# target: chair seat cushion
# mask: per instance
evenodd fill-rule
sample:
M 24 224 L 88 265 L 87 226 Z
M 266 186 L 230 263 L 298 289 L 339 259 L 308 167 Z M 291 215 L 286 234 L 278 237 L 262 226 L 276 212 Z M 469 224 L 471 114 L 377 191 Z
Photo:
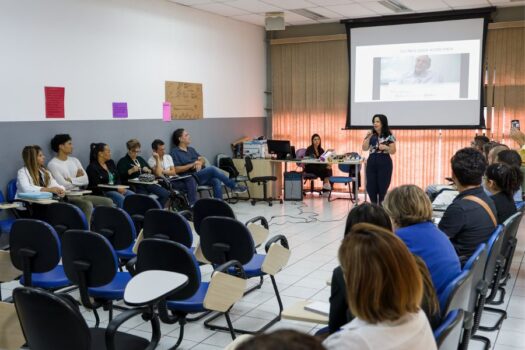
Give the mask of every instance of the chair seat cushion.
M 276 181 L 277 179 L 277 177 L 275 176 L 258 176 L 260 177 L 255 177 L 251 178 L 251 182 L 261 182 Z
M 89 295 L 96 298 L 101 298 L 111 300 L 117 300 L 123 298 L 125 288 L 127 284 L 131 279 L 131 275 L 127 272 L 117 272 L 114 279 L 109 283 L 103 286 L 94 288 L 89 288 L 88 291 Z
M 116 253 L 118 257 L 119 258 L 127 260 L 129 260 L 135 257 L 136 255 L 133 251 L 133 244 L 126 248 L 121 250 L 117 250 Z
M 259 254 L 255 254 L 252 258 L 247 264 L 243 265 L 244 270 L 247 278 L 249 278 L 264 275 L 264 274 L 261 270 L 262 265 L 266 256 L 266 255 Z M 233 273 L 236 271 L 232 268 L 230 268 L 228 272 Z
M 209 282 L 202 282 L 199 287 L 196 293 L 191 297 L 187 299 L 179 301 L 168 301 L 167 305 L 169 309 L 179 311 L 191 313 L 198 312 L 202 312 L 207 310 L 204 308 L 203 303 L 209 286 Z
M 329 178 L 329 182 L 334 183 L 346 183 L 353 182 L 355 181 L 355 177 L 334 176 L 333 176 Z
M 71 283 L 66 276 L 62 265 L 58 265 L 50 271 L 43 273 L 32 273 L 32 284 L 34 287 L 38 287 L 46 289 L 53 289 L 65 287 L 71 285 Z M 20 280 L 20 283 L 24 285 L 24 280 L 23 275 Z
M 149 340 L 146 339 L 139 336 L 134 335 L 117 331 L 115 334 L 115 349 L 138 350 L 143 350 L 149 345 Z M 91 336 L 91 349 L 96 350 L 102 350 L 107 349 L 105 341 L 105 336 L 106 328 L 91 328 L 89 329 Z
M 11 219 L 8 219 L 0 220 L 0 233 L 9 233 L 11 229 L 11 227 L 15 220 L 10 218 Z

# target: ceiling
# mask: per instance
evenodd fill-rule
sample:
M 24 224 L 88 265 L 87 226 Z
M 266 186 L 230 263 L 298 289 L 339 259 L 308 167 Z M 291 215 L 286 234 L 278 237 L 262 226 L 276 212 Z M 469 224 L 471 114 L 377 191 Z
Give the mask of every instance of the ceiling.
M 284 12 L 286 26 L 322 23 L 337 22 L 342 19 L 425 12 L 486 7 L 490 6 L 505 7 L 525 5 L 525 0 L 391 0 L 387 1 L 406 6 L 409 10 L 405 12 L 397 13 L 381 4 L 386 1 L 356 0 L 167 0 L 174 3 L 238 20 L 264 26 L 266 12 Z M 311 19 L 295 12 L 302 9 L 306 9 L 325 17 L 320 19 Z

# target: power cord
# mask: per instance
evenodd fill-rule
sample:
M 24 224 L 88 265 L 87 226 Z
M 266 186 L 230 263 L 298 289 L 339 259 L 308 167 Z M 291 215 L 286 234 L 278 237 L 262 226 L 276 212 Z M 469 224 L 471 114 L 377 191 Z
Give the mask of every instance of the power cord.
M 327 223 L 334 222 L 338 222 L 346 219 L 347 215 L 350 210 L 350 205 L 352 202 L 348 200 L 347 212 L 341 218 L 329 220 L 323 220 L 318 218 L 320 214 L 316 212 L 312 211 L 306 211 L 303 209 L 308 207 L 307 203 L 296 201 L 298 202 L 287 202 L 291 205 L 296 205 L 298 212 L 296 215 L 287 215 L 289 214 L 277 215 L 271 216 L 269 220 L 269 226 L 275 225 L 276 226 L 280 226 L 291 223 L 292 224 L 305 224 L 317 222 Z M 292 220 L 286 220 L 283 222 L 275 222 L 274 220 L 281 218 L 287 218 Z

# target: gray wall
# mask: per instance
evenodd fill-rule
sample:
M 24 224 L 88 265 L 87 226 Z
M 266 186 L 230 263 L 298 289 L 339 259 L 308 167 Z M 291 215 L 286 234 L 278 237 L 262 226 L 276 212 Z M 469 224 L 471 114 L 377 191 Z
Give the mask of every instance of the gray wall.
M 50 139 L 57 133 L 69 133 L 73 139 L 74 149 L 74 154 L 87 168 L 89 155 L 89 145 L 93 142 L 104 142 L 110 145 L 112 152 L 112 158 L 116 161 L 126 153 L 125 142 L 131 138 L 138 138 L 142 145 L 142 156 L 147 160 L 151 154 L 151 142 L 156 138 L 162 139 L 171 148 L 171 134 L 177 128 L 181 127 L 188 130 L 192 138 L 192 145 L 203 155 L 214 163 L 216 155 L 220 153 L 231 155 L 230 143 L 244 136 L 257 137 L 266 134 L 264 117 L 257 118 L 214 118 L 199 120 L 190 120 L 172 121 L 167 123 L 160 120 L 118 120 L 96 121 L 66 121 L 18 122 L 6 122 L 0 123 L 0 157 L 2 166 L 0 168 L 0 188 L 5 193 L 7 182 L 11 179 L 16 177 L 17 170 L 23 166 L 21 152 L 24 146 L 33 144 L 40 145 L 44 150 L 46 157 L 46 163 L 53 155 L 50 146 Z

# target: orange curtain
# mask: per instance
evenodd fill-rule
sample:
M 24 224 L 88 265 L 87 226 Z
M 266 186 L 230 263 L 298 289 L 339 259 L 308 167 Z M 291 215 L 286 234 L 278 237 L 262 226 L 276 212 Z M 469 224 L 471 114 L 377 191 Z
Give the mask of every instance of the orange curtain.
M 272 85 L 272 137 L 276 139 L 289 139 L 296 148 L 308 147 L 312 133 L 321 134 L 323 148 L 334 148 L 339 153 L 355 151 L 363 154 L 361 146 L 366 130 L 342 130 L 345 124 L 348 88 L 348 65 L 346 40 L 301 43 L 271 44 Z M 491 29 L 488 33 L 485 54 L 486 110 L 486 130 L 392 130 L 397 139 L 397 153 L 393 155 L 394 167 L 392 186 L 411 183 L 423 187 L 433 183 L 443 183 L 445 177 L 450 176 L 450 157 L 460 148 L 468 146 L 475 135 L 485 133 L 490 138 L 517 147 L 508 137 L 511 119 L 520 119 L 523 131 L 525 128 L 525 26 L 511 28 Z

